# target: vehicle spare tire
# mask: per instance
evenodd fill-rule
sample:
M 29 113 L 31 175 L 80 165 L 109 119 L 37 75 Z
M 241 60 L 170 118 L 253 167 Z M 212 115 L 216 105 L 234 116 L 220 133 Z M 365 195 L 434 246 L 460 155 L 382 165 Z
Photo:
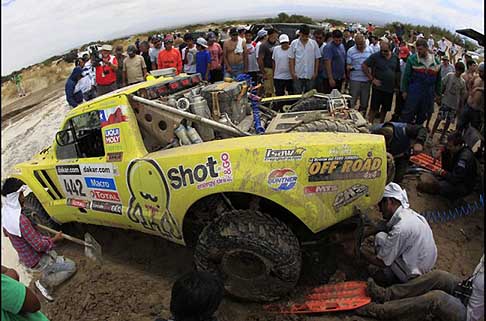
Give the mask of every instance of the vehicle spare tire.
M 220 276 L 224 281 L 226 291 L 237 298 L 255 301 L 272 301 L 290 292 L 294 287 L 299 279 L 302 261 L 299 241 L 290 229 L 282 222 L 270 215 L 253 210 L 234 210 L 224 214 L 208 225 L 201 234 L 195 249 L 195 262 L 198 270 L 207 271 Z
M 329 100 L 325 98 L 315 97 L 310 97 L 308 98 L 302 99 L 294 104 L 288 111 L 289 112 L 311 111 L 322 110 L 327 110 L 328 108 L 328 102 Z
M 357 133 L 368 133 L 368 129 L 365 127 L 357 127 L 350 123 L 344 121 L 332 119 L 319 119 L 321 120 L 316 120 L 301 124 L 291 130 L 297 132 L 334 132 Z
M 41 224 L 45 226 L 49 227 L 53 229 L 57 229 L 61 226 L 51 219 L 51 218 L 45 210 L 40 202 L 35 195 L 31 191 L 25 198 L 22 210 L 23 210 L 23 214 L 27 216 L 33 223 L 37 224 Z

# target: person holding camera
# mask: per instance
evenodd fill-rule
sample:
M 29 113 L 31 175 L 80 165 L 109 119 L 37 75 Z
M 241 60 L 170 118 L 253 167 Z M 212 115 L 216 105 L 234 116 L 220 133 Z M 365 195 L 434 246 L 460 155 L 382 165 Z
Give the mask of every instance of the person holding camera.
M 378 286 L 372 279 L 368 279 L 367 292 L 373 302 L 356 310 L 357 315 L 369 316 L 379 319 L 399 320 L 407 316 L 413 315 L 415 320 L 425 320 L 431 318 L 446 321 L 478 321 L 484 316 L 484 253 L 479 263 L 470 277 L 465 280 L 445 271 L 435 270 L 415 278 L 404 284 L 398 284 L 385 288 Z
M 96 79 L 98 95 L 102 95 L 110 92 L 117 89 L 116 79 L 117 81 L 116 73 L 118 66 L 118 62 L 115 56 L 111 55 L 112 47 L 111 45 L 106 44 L 101 47 L 101 58 L 97 64 L 96 69 Z

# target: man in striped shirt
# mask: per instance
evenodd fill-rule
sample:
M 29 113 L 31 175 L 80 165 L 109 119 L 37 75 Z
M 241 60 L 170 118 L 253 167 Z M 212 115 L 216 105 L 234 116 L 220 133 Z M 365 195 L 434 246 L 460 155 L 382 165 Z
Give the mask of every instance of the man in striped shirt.
M 15 178 L 8 178 L 3 185 L 1 193 L 4 198 L 2 201 L 2 225 L 4 233 L 10 240 L 12 245 L 18 254 L 19 260 L 27 269 L 42 272 L 41 278 L 35 282 L 36 287 L 47 300 L 52 301 L 51 291 L 70 277 L 75 273 L 76 269 L 75 263 L 71 260 L 58 255 L 53 249 L 55 243 L 63 239 L 63 235 L 61 231 L 52 238 L 43 235 L 38 232 L 31 222 L 22 212 L 22 206 L 24 202 L 23 192 L 25 189 L 23 182 Z

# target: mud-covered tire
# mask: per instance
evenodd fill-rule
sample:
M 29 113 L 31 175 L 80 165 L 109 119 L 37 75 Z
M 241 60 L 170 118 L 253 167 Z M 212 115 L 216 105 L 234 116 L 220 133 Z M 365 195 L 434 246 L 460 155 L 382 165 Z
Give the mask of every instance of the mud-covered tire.
M 396 172 L 395 164 L 393 156 L 389 153 L 387 151 L 387 177 L 386 184 L 388 184 L 394 180 L 395 176 L 395 170 Z
M 201 234 L 195 249 L 195 263 L 198 270 L 207 271 L 220 276 L 224 281 L 226 291 L 236 297 L 247 300 L 258 301 L 272 301 L 290 292 L 299 280 L 302 262 L 300 246 L 297 238 L 291 230 L 279 220 L 261 212 L 252 210 L 234 210 L 224 214 L 206 227 Z
M 322 120 L 317 120 L 302 124 L 294 128 L 292 131 L 297 132 L 335 132 L 356 133 L 361 133 L 365 132 L 366 128 L 356 127 L 351 124 L 339 120 L 335 120 L 321 119 Z
M 308 97 L 310 98 L 303 99 L 294 104 L 291 109 L 288 110 L 288 112 L 313 111 L 320 110 L 327 110 L 328 108 L 328 99 L 324 98 L 314 97 Z
M 59 229 L 60 225 L 53 221 L 45 210 L 40 202 L 37 198 L 33 193 L 29 193 L 25 198 L 23 206 L 23 212 L 30 220 L 36 224 L 41 224 L 45 226 L 49 227 L 53 229 Z

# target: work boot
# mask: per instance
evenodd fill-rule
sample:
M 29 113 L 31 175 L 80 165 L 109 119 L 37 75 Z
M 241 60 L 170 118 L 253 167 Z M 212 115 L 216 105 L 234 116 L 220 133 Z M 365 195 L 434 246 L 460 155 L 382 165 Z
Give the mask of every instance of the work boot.
M 360 316 L 376 318 L 374 319 L 380 319 L 383 314 L 383 309 L 381 304 L 379 304 L 371 302 L 372 303 L 370 303 L 355 310 L 355 313 Z
M 48 289 L 41 284 L 40 280 L 35 281 L 35 283 L 36 287 L 45 299 L 51 302 L 54 301 L 53 297 L 50 295 Z
M 386 293 L 385 288 L 382 287 L 376 284 L 373 278 L 368 278 L 367 282 L 367 286 L 366 290 L 367 294 L 371 297 L 373 302 L 382 303 L 386 302 Z

